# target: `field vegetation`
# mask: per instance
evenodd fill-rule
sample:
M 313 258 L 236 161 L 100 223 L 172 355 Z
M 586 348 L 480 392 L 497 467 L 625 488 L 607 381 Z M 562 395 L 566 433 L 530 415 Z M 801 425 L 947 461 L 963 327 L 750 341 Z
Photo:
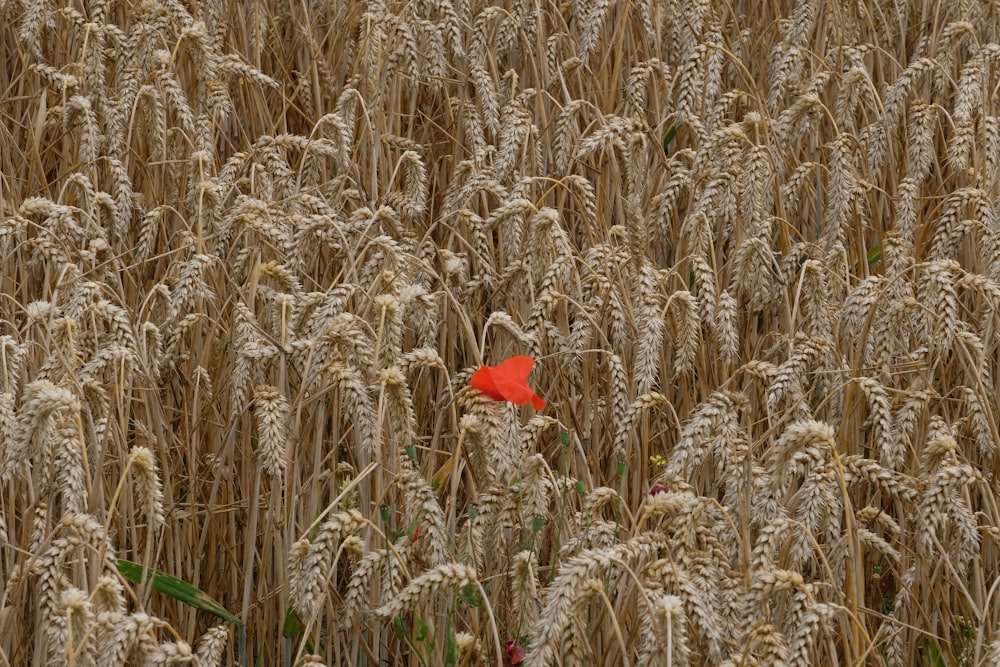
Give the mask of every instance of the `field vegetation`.
M 590 665 L 735 666 L 770 665 L 1000 665 L 1000 506 L 997 493 L 1000 302 L 1000 5 L 980 0 L 627 0 L 354 0 L 287 2 L 280 0 L 0 0 L 0 665 Z M 521 354 L 536 360 L 528 383 L 547 403 L 541 410 L 492 399 L 469 385 L 475 370 Z

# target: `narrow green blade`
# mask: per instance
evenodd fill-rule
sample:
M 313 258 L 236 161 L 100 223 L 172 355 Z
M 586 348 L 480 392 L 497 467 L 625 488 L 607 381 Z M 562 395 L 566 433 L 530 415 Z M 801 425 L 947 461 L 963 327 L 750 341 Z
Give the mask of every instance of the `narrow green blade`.
M 670 145 L 676 137 L 678 130 L 676 126 L 668 126 L 664 131 L 662 143 L 663 150 L 665 155 L 669 156 L 669 147 Z
M 868 250 L 867 259 L 869 267 L 873 266 L 876 263 L 881 260 L 881 250 L 880 246 L 876 246 Z
M 238 625 L 242 624 L 241 620 L 205 593 L 196 587 L 168 574 L 158 570 L 147 570 L 144 575 L 142 565 L 127 560 L 119 559 L 117 563 L 117 569 L 124 577 L 135 583 L 152 582 L 153 590 L 222 619 Z

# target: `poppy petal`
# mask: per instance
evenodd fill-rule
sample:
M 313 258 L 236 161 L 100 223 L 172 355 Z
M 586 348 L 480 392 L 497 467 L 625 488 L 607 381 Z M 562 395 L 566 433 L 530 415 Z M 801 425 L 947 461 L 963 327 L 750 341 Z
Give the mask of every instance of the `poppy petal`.
M 531 402 L 536 411 L 544 408 L 546 402 L 534 393 L 527 384 L 528 377 L 535 363 L 531 357 L 520 355 L 505 360 L 496 366 L 481 366 L 470 379 L 470 387 L 479 390 L 484 396 L 496 401 L 507 401 L 517 405 L 524 405 Z
M 494 367 L 491 374 L 496 387 L 506 400 L 517 405 L 524 405 L 531 402 L 536 411 L 545 407 L 545 401 L 536 395 L 527 384 L 527 379 L 536 360 L 526 356 L 515 356 Z
M 483 394 L 492 400 L 499 401 L 505 400 L 494 382 L 491 370 L 491 367 L 483 365 L 475 372 L 470 379 L 470 386 Z
M 526 384 L 516 382 L 507 377 L 494 372 L 493 378 L 498 390 L 505 400 L 516 405 L 524 405 L 535 400 L 537 396 Z
M 536 361 L 529 356 L 520 355 L 508 358 L 493 368 L 495 372 L 494 375 L 502 375 L 507 378 L 522 385 L 526 385 L 530 373 Z

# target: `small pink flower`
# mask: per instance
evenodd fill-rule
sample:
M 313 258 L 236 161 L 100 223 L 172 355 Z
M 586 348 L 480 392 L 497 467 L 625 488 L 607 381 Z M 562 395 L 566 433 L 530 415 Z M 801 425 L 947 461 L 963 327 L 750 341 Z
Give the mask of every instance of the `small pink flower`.
M 668 493 L 672 490 L 669 484 L 660 483 L 656 483 L 650 488 L 649 493 L 650 496 L 654 496 L 661 493 Z

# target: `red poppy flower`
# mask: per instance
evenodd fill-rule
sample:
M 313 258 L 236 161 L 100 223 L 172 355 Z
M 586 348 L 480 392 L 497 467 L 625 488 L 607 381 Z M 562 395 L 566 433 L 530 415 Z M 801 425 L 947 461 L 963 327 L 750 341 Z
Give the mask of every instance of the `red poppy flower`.
M 527 384 L 528 375 L 536 361 L 526 356 L 516 356 L 508 359 L 496 366 L 482 366 L 471 376 L 470 385 L 492 400 L 499 401 L 507 401 L 517 405 L 524 405 L 531 402 L 535 410 L 541 410 L 545 405 L 545 401 L 537 395 Z
M 671 490 L 670 484 L 656 483 L 649 489 L 649 495 L 654 496 L 661 493 L 669 493 Z
M 505 643 L 504 657 L 509 665 L 516 666 L 521 664 L 525 656 L 525 650 L 518 640 L 513 638 L 508 638 Z

